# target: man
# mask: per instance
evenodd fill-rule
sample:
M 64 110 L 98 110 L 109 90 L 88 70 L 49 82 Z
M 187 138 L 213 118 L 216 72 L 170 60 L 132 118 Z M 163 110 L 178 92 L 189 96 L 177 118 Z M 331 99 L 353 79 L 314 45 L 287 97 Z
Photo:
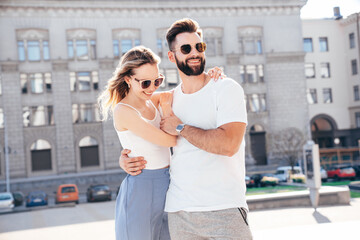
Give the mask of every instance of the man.
M 202 33 L 197 23 L 190 19 L 182 19 L 174 23 L 169 29 L 166 36 L 169 48 L 168 56 L 171 62 L 176 63 L 182 83 L 175 88 L 173 96 L 173 115 L 162 120 L 161 129 L 170 134 L 179 136 L 170 165 L 170 172 L 171 180 L 166 201 L 165 209 L 168 213 L 170 235 L 173 240 L 220 239 L 253 239 L 247 221 L 248 209 L 245 198 L 246 187 L 245 183 L 244 134 L 246 129 L 247 119 L 243 91 L 240 85 L 231 79 L 226 79 L 215 82 L 204 72 L 206 44 L 202 43 Z M 134 175 L 138 174 L 144 167 L 142 158 L 127 158 L 128 150 L 123 150 L 119 165 L 127 172 Z

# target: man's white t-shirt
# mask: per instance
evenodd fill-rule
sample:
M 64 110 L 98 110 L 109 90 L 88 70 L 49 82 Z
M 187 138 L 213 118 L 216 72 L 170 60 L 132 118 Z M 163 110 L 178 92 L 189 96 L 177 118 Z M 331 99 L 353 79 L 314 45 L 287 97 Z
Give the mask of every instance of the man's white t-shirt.
M 234 156 L 230 157 L 215 154 L 207 152 L 196 147 L 180 136 L 178 139 L 170 164 L 170 184 L 166 199 L 165 211 L 169 212 L 186 211 L 192 212 L 201 211 L 209 211 L 240 207 L 248 209 L 245 198 L 246 187 L 245 182 L 245 143 L 243 139 L 239 150 Z M 240 122 L 247 123 L 247 116 L 243 88 L 232 79 L 227 78 L 216 82 L 212 80 L 200 90 L 192 94 L 184 94 L 181 89 L 181 84 L 175 88 L 173 102 L 173 110 L 175 115 L 181 119 L 183 123 L 206 130 L 211 129 L 215 129 L 224 124 L 234 122 Z

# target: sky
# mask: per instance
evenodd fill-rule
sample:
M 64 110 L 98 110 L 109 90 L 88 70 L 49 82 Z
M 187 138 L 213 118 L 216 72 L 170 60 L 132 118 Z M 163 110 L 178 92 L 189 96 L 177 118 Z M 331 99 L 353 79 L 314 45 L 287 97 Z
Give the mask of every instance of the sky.
M 333 7 L 337 7 L 336 6 L 340 7 L 340 14 L 345 18 L 350 15 L 356 12 L 360 12 L 360 0 L 308 0 L 306 5 L 301 9 L 301 18 L 329 18 L 333 17 Z

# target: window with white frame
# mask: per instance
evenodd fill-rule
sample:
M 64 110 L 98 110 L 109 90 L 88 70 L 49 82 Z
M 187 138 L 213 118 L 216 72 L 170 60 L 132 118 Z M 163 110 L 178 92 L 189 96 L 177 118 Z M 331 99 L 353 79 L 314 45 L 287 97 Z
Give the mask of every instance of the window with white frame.
M 238 28 L 239 49 L 240 54 L 247 55 L 259 55 L 263 54 L 262 37 L 263 33 L 262 32 L 262 27 L 254 26 L 246 26 Z
M 179 78 L 177 69 L 160 69 L 160 73 L 161 73 L 165 76 L 165 80 L 160 87 L 165 88 L 172 88 L 177 86 L 179 82 Z
M 98 73 L 97 71 L 87 72 L 89 71 L 83 72 L 70 72 L 70 91 L 74 92 L 77 91 L 81 92 L 85 91 L 98 90 L 99 86 L 99 80 Z
M 323 91 L 323 102 L 326 103 L 331 103 L 333 102 L 332 93 L 332 89 L 330 88 L 324 88 Z
M 141 42 L 140 39 L 140 30 L 138 29 L 114 29 L 113 31 L 112 29 L 113 48 L 114 58 L 119 58 L 132 48 L 136 46 L 139 46 Z
M 3 110 L 4 109 L 0 108 L 0 128 L 4 128 L 4 115 Z
M 307 99 L 309 104 L 316 104 L 318 102 L 317 97 L 317 90 L 313 88 L 309 88 L 311 89 L 307 89 Z
M 356 127 L 359 128 L 360 128 L 360 112 L 355 112 L 355 117 Z
M 315 78 L 315 64 L 313 63 L 305 63 L 305 74 L 306 78 Z
M 263 65 L 240 65 L 240 73 L 241 83 L 253 83 L 264 82 L 264 74 Z
M 23 107 L 23 123 L 24 127 L 37 126 L 41 126 L 54 125 L 54 121 L 53 106 L 49 105 L 50 106 L 29 106 Z
M 360 100 L 359 87 L 358 85 L 354 86 L 353 85 L 354 100 L 355 101 L 359 101 Z
M 257 113 L 261 112 L 265 112 L 267 111 L 266 98 L 266 94 L 251 94 L 247 95 L 246 103 L 248 111 Z
M 327 37 L 321 37 L 320 36 L 319 41 L 320 52 L 328 52 L 329 48 L 328 47 L 328 41 Z
M 42 29 L 16 29 L 17 44 L 18 56 L 19 61 L 33 61 L 37 62 L 42 61 L 46 61 L 50 60 L 49 36 L 48 30 Z
M 100 116 L 99 109 L 97 104 L 89 103 L 85 103 L 87 104 L 74 104 L 72 105 L 72 109 L 73 123 L 80 123 L 95 122 L 99 122 L 100 120 Z
M 322 78 L 330 78 L 330 63 L 321 63 L 320 67 L 321 77 Z
M 203 28 L 203 34 L 204 42 L 205 42 L 207 46 L 206 51 L 206 56 L 219 56 L 223 55 L 223 43 L 222 45 L 223 39 L 223 30 L 222 28 L 212 27 L 207 27 Z
M 312 38 L 304 38 L 303 41 L 303 47 L 305 52 L 313 52 L 313 47 Z
M 96 31 L 91 29 L 70 29 L 66 31 L 67 37 L 67 41 L 68 57 L 69 59 L 80 60 L 93 60 L 97 58 L 96 53 Z
M 169 48 L 166 39 L 166 35 L 167 29 L 165 28 L 161 29 L 157 29 L 157 53 L 160 58 L 166 57 L 169 50 Z
M 354 33 L 350 33 L 349 36 L 349 45 L 350 49 L 355 48 L 355 37 Z
M 352 75 L 357 75 L 358 73 L 357 61 L 358 60 L 355 59 L 351 60 L 351 67 Z
M 31 94 L 51 93 L 52 89 L 52 84 L 51 73 L 22 73 L 20 74 L 20 78 L 21 90 L 22 94 L 33 93 Z

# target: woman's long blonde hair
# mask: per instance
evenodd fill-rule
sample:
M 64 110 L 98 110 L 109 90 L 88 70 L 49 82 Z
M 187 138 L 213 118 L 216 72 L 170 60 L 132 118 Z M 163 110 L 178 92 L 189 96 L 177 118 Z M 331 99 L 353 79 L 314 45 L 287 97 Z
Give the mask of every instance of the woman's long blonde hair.
M 111 79 L 109 79 L 104 91 L 100 95 L 98 98 L 98 103 L 100 107 L 101 117 L 102 120 L 107 120 L 109 113 L 111 114 L 116 104 L 120 102 L 124 98 L 125 98 L 129 91 L 129 87 L 125 80 L 125 77 L 130 77 L 135 74 L 133 70 L 143 65 L 148 63 L 153 64 L 160 64 L 160 58 L 155 54 L 150 49 L 143 46 L 139 46 L 131 49 L 126 53 L 122 57 Z

